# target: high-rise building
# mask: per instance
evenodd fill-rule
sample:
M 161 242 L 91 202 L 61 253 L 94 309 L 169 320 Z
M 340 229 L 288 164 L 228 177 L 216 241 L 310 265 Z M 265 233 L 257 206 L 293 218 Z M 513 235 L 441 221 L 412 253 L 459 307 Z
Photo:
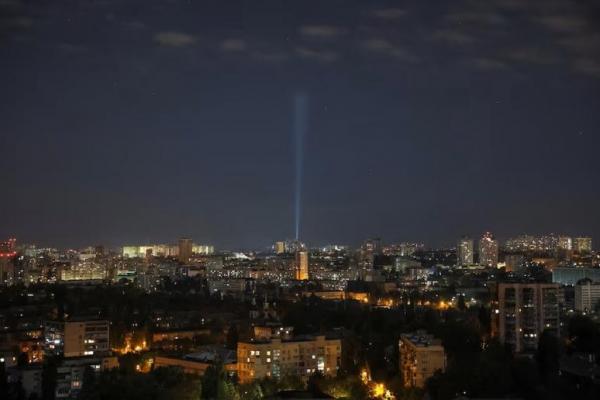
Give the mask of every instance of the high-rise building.
M 178 260 L 182 263 L 188 263 L 192 255 L 193 245 L 192 239 L 188 238 L 180 238 L 178 242 Z
M 572 250 L 573 247 L 572 238 L 567 236 L 561 236 L 558 238 L 558 242 L 557 246 L 559 250 Z
M 237 350 L 238 376 L 240 383 L 245 384 L 257 379 L 271 378 L 276 379 L 288 375 L 298 376 L 305 381 L 315 373 L 320 373 L 326 376 L 335 376 L 340 368 L 342 345 L 340 339 L 328 339 L 324 336 L 315 336 L 296 339 L 284 340 L 280 338 L 274 338 L 263 340 L 256 340 L 245 342 L 238 342 Z
M 108 354 L 110 349 L 109 336 L 109 321 L 105 320 L 75 320 L 65 321 L 47 321 L 44 326 L 45 350 L 48 354 L 61 355 L 67 358 L 71 357 L 94 356 Z
M 296 280 L 309 280 L 309 258 L 307 250 L 301 250 L 296 252 L 295 267 L 295 276 Z
M 486 232 L 479 241 L 479 264 L 489 267 L 496 268 L 498 264 L 498 242 L 494 239 L 492 233 Z
M 575 286 L 575 310 L 582 312 L 589 312 L 595 310 L 600 304 L 600 283 L 594 283 L 589 279 L 585 279 L 578 282 Z
M 375 238 L 366 240 L 361 247 L 360 254 L 360 259 L 359 266 L 364 269 L 371 269 L 374 267 L 375 257 L 381 253 L 381 238 Z
M 400 366 L 400 370 L 404 387 L 423 387 L 427 378 L 432 376 L 437 370 L 444 371 L 446 366 L 446 359 L 445 352 L 440 340 L 435 338 L 424 331 L 415 331 L 417 332 L 401 334 L 399 342 Z
M 285 243 L 284 241 L 279 241 L 277 242 L 276 242 L 274 247 L 275 249 L 275 253 L 278 254 L 282 254 L 286 252 L 286 248 Z
M 547 283 L 498 283 L 495 302 L 492 312 L 492 334 L 502 342 L 508 345 L 516 352 L 530 352 L 536 350 L 540 334 L 545 330 L 553 331 L 558 337 L 559 333 L 559 285 Z
M 573 239 L 573 250 L 578 253 L 582 254 L 589 253 L 592 251 L 592 238 L 590 237 L 577 237 Z
M 210 255 L 214 254 L 215 250 L 214 246 L 210 245 L 205 245 L 193 244 L 192 249 L 193 254 L 202 255 Z
M 13 261 L 16 255 L 16 239 L 9 239 L 4 242 L 0 242 L 0 285 L 9 285 L 13 283 L 15 276 L 15 269 Z
M 461 266 L 473 264 L 474 246 L 473 240 L 468 237 L 464 236 L 458 243 L 457 248 L 457 265 Z

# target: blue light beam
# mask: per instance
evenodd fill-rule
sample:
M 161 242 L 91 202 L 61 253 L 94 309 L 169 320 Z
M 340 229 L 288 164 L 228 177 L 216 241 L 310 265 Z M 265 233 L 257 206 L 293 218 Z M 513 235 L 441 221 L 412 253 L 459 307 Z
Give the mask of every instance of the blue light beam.
M 295 239 L 299 241 L 300 231 L 302 192 L 302 184 L 304 156 L 304 140 L 306 133 L 308 122 L 308 96 L 304 93 L 297 93 L 294 98 L 294 118 L 293 122 L 295 151 Z

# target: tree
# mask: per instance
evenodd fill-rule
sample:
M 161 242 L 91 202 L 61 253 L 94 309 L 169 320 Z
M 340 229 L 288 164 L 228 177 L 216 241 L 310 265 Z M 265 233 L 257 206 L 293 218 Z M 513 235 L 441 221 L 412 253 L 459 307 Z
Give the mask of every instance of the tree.
M 58 357 L 48 357 L 45 361 L 42 368 L 42 398 L 45 400 L 54 400 L 57 380 L 57 369 L 59 361 Z
M 212 398 L 217 398 L 219 390 L 219 382 L 221 375 L 222 365 L 216 364 L 217 365 L 212 365 L 206 369 L 202 378 L 201 383 L 202 388 L 201 392 L 203 398 L 211 399 Z
M 227 332 L 226 341 L 226 345 L 228 349 L 232 349 L 233 350 L 237 349 L 237 344 L 239 340 L 239 334 L 238 332 L 237 325 L 233 324 L 231 324 Z
M 541 375 L 548 379 L 552 379 L 558 375 L 560 352 L 560 343 L 554 332 L 545 329 L 539 337 L 538 348 L 536 354 L 536 359 Z
M 0 362 L 0 399 L 4 399 L 8 398 L 9 394 L 9 392 L 7 376 L 4 362 Z

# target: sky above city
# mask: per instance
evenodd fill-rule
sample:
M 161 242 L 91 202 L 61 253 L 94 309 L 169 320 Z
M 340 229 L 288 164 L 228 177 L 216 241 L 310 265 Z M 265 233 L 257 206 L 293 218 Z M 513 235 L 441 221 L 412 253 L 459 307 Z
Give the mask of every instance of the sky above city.
M 63 247 L 102 243 L 111 246 L 175 241 L 181 235 L 222 248 L 264 248 L 274 241 L 294 237 L 295 179 L 294 97 L 303 92 L 308 106 L 304 147 L 300 238 L 312 245 L 332 243 L 357 244 L 369 237 L 381 237 L 384 242 L 421 241 L 433 246 L 452 245 L 463 233 L 476 237 L 489 230 L 501 238 L 519 234 L 562 233 L 600 238 L 600 162 L 600 3 L 593 1 L 542 0 L 436 1 L 266 1 L 102 0 L 44 1 L 0 0 L 0 237 L 14 236 L 20 241 Z

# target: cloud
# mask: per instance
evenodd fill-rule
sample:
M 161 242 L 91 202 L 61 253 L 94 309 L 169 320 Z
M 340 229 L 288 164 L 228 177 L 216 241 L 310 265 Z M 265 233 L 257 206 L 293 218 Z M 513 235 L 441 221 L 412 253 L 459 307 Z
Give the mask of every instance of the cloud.
M 123 26 L 129 29 L 136 30 L 141 30 L 146 28 L 146 24 L 138 20 L 135 20 L 131 21 L 125 22 L 124 21 Z
M 189 34 L 178 32 L 171 31 L 167 32 L 163 32 L 157 33 L 154 37 L 155 41 L 162 46 L 179 47 L 183 47 L 193 45 L 195 44 L 197 40 L 195 36 Z
M 547 65 L 556 64 L 558 61 L 558 57 L 551 53 L 547 51 L 537 48 L 522 48 L 518 49 L 510 50 L 507 54 L 508 58 L 514 61 L 531 64 L 543 65 Z
M 600 78 L 600 62 L 590 59 L 586 58 L 584 59 L 579 59 L 574 61 L 574 67 L 575 71 L 597 78 Z
M 246 48 L 246 43 L 244 40 L 240 39 L 235 39 L 231 38 L 233 39 L 227 39 L 221 42 L 221 43 L 220 47 L 222 51 L 227 52 L 237 52 L 244 51 Z
M 0 18 L 0 29 L 27 29 L 32 27 L 33 23 L 33 19 L 28 17 L 20 16 L 16 16 L 13 17 Z
M 492 70 L 508 70 L 509 66 L 504 62 L 493 58 L 482 57 L 471 60 L 472 65 L 479 69 L 491 71 Z
M 288 60 L 289 56 L 288 54 L 282 51 L 252 51 L 251 56 L 254 60 L 271 64 L 276 64 L 281 63 Z
M 82 45 L 78 45 L 62 42 L 64 43 L 59 43 L 57 44 L 57 48 L 61 51 L 71 54 L 79 54 L 84 53 L 89 50 L 86 47 Z
M 404 9 L 396 8 L 385 8 L 383 9 L 378 9 L 372 10 L 370 14 L 374 17 L 382 19 L 390 20 L 394 20 L 402 17 L 406 15 L 406 11 Z
M 300 57 L 306 59 L 317 61 L 323 63 L 330 63 L 336 61 L 339 57 L 338 53 L 328 50 L 321 50 L 313 49 L 305 47 L 296 47 L 296 54 Z
M 306 25 L 299 28 L 300 34 L 306 37 L 324 39 L 330 39 L 338 37 L 344 35 L 347 31 L 342 28 L 330 25 Z
M 22 3 L 18 0 L 0 0 L 0 7 L 18 7 L 22 5 Z
M 449 14 L 444 17 L 445 20 L 452 23 L 461 25 L 466 24 L 489 25 L 498 26 L 506 24 L 506 18 L 499 13 L 491 12 L 457 12 Z
M 473 36 L 456 30 L 450 29 L 439 29 L 441 30 L 434 31 L 431 37 L 434 40 L 446 43 L 446 44 L 463 46 L 464 45 L 469 45 L 477 41 Z
M 396 45 L 389 41 L 385 39 L 370 39 L 362 42 L 362 46 L 367 50 L 372 52 L 386 55 L 397 59 L 403 61 L 411 63 L 417 63 L 420 61 L 419 58 L 400 46 Z
M 600 33 L 591 34 L 570 36 L 559 40 L 559 44 L 563 46 L 569 50 L 578 53 L 589 54 L 600 53 Z
M 583 17 L 578 16 L 570 15 L 572 16 L 564 15 L 556 15 L 554 16 L 549 16 L 537 18 L 537 21 L 543 25 L 550 30 L 561 33 L 577 32 L 582 30 L 587 24 Z

